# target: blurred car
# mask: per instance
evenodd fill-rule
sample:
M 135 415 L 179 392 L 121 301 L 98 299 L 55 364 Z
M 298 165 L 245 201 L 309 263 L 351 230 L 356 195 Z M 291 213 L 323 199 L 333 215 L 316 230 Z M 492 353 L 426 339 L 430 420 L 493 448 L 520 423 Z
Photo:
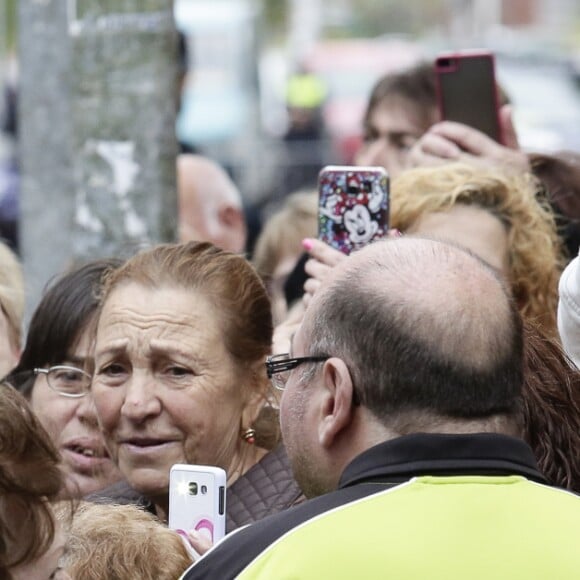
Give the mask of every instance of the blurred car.
M 303 60 L 302 65 L 305 70 L 318 76 L 326 85 L 327 98 L 323 106 L 323 119 L 326 130 L 332 142 L 335 155 L 343 164 L 351 162 L 362 141 L 362 121 L 366 104 L 375 83 L 384 74 L 405 68 L 417 62 L 423 54 L 417 44 L 404 39 L 359 39 L 324 41 L 316 44 Z

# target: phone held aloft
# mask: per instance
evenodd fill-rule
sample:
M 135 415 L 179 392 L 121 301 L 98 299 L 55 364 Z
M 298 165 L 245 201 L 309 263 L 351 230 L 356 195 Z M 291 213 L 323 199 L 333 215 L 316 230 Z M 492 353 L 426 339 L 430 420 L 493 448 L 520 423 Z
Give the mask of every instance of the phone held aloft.
M 435 66 L 436 88 L 441 119 L 453 121 L 467 125 L 480 131 L 499 143 L 503 143 L 503 138 L 499 116 L 499 99 L 495 71 L 495 61 L 493 53 L 486 51 L 465 51 L 461 52 L 440 54 L 436 59 Z
M 176 464 L 170 469 L 169 507 L 168 525 L 170 529 L 189 531 L 194 530 L 205 536 L 214 544 L 225 536 L 226 502 L 226 473 L 223 469 L 211 466 Z
M 381 167 L 327 166 L 319 173 L 319 210 L 318 214 L 319 228 L 319 239 L 346 254 L 361 248 L 369 243 L 386 236 L 388 229 L 389 203 L 389 179 L 386 170 Z

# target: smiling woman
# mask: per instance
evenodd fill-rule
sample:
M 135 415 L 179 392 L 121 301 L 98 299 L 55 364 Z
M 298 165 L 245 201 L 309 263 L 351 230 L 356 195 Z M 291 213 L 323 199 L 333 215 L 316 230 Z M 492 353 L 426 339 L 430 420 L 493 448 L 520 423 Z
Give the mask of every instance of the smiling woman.
M 103 272 L 120 265 L 120 261 L 112 259 L 93 262 L 62 276 L 46 293 L 34 313 L 30 324 L 26 345 L 19 363 L 6 380 L 24 394 L 61 454 L 61 468 L 65 475 L 68 495 L 78 497 L 97 491 L 118 480 L 121 476 L 110 460 L 98 428 L 97 420 L 89 390 L 92 365 L 91 341 Z
M 270 304 L 264 287 L 255 271 L 243 257 L 220 250 L 210 244 L 193 242 L 185 245 L 164 245 L 138 254 L 110 276 L 106 284 L 97 330 L 93 394 L 108 449 L 129 484 L 161 519 L 167 519 L 169 475 L 172 464 L 187 463 L 219 466 L 226 470 L 228 477 L 228 529 L 289 506 L 301 493 L 289 473 L 289 466 L 282 448 L 268 452 L 276 437 L 268 444 L 264 437 L 267 430 L 277 427 L 277 420 L 261 421 L 265 412 L 273 409 L 267 405 L 270 387 L 264 364 L 270 350 L 272 331 Z M 252 497 L 245 497 L 249 483 L 255 484 Z

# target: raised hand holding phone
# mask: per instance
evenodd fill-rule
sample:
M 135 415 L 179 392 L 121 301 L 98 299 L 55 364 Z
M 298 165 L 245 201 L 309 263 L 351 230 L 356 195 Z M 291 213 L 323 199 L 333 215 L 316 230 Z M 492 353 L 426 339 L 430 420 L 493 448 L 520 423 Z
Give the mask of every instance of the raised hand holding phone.
M 326 278 L 331 274 L 332 270 L 348 257 L 342 252 L 317 239 L 307 238 L 303 240 L 303 247 L 308 251 L 310 258 L 305 265 L 305 271 L 310 276 L 304 285 L 305 293 L 303 297 L 304 303 L 307 306 Z M 387 232 L 387 237 L 395 238 L 403 235 L 398 230 L 394 229 Z
M 517 137 L 511 121 L 511 107 L 505 105 L 500 112 L 506 138 L 509 142 L 510 146 L 501 145 L 475 129 L 462 124 L 446 121 L 433 125 L 419 140 L 412 148 L 409 155 L 409 167 L 433 166 L 453 161 L 489 165 L 499 165 L 518 172 L 524 172 L 529 171 L 529 161 L 527 155 L 522 151 L 518 149 Z
M 512 109 L 510 105 L 499 105 L 498 91 L 493 54 L 485 51 L 479 52 L 469 51 L 464 53 L 442 54 L 436 60 L 434 65 L 440 117 L 444 120 L 432 126 L 410 150 L 409 167 L 434 165 L 455 161 L 484 164 L 499 164 L 516 171 L 529 171 L 529 162 L 526 154 L 520 151 L 516 132 L 512 120 Z

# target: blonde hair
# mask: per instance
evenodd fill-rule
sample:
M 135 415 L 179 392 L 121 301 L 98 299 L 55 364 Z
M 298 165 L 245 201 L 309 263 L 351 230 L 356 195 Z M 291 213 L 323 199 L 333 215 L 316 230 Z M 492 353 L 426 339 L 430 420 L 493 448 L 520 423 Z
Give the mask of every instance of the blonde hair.
M 253 264 L 262 278 L 267 279 L 272 277 L 279 263 L 289 251 L 299 253 L 302 247 L 300 242 L 307 237 L 313 237 L 317 234 L 318 197 L 316 192 L 298 192 L 289 196 L 280 210 L 271 216 L 265 225 L 257 241 L 254 253 Z
M 393 181 L 391 199 L 391 226 L 404 232 L 410 228 L 425 214 L 448 211 L 457 204 L 474 205 L 487 210 L 500 220 L 506 227 L 508 236 L 509 270 L 509 281 L 514 297 L 523 316 L 540 324 L 550 334 L 556 334 L 556 317 L 558 297 L 557 286 L 562 267 L 562 251 L 553 214 L 547 202 L 538 195 L 540 189 L 536 180 L 530 176 L 503 173 L 499 170 L 464 164 L 455 163 L 433 168 L 417 168 L 403 173 Z
M 9 336 L 11 345 L 15 351 L 19 351 L 21 344 L 22 325 L 25 302 L 24 282 L 21 264 L 16 256 L 7 245 L 0 241 L 0 305 L 6 316 L 9 327 Z
M 124 580 L 132 578 L 143 580 L 175 580 L 191 565 L 192 560 L 180 537 L 173 531 L 165 527 L 151 514 L 134 505 L 104 505 L 83 503 L 76 510 L 70 526 L 67 550 L 62 560 L 63 566 L 74 579 L 93 580 Z

